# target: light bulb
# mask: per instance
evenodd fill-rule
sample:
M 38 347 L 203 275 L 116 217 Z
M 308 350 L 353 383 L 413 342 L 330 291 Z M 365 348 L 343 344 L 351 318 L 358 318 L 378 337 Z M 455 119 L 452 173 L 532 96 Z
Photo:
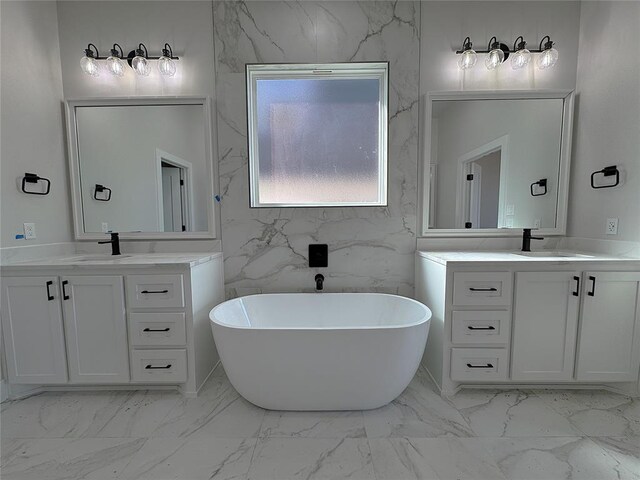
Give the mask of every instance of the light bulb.
M 499 48 L 493 48 L 488 54 L 485 63 L 487 69 L 492 70 L 497 68 L 504 60 L 504 52 Z
M 115 76 L 119 77 L 123 77 L 125 69 L 124 63 L 119 57 L 111 55 L 107 58 L 106 63 L 107 68 L 110 73 Z
M 553 67 L 557 62 L 559 55 L 557 49 L 550 47 L 552 48 L 545 49 L 539 56 L 537 64 L 540 69 L 544 69 Z
M 95 58 L 94 59 L 91 53 L 91 56 L 87 55 L 81 58 L 80 63 L 81 68 L 84 73 L 91 76 L 99 76 L 99 67 L 98 63 Z
M 458 63 L 459 68 L 464 69 L 462 70 L 470 69 L 476 65 L 477 61 L 477 56 L 476 52 L 472 49 L 468 49 L 463 52 L 460 56 Z
M 143 76 L 148 76 L 150 73 L 150 66 L 148 60 L 138 53 L 132 60 L 132 64 L 131 65 L 134 70 L 138 75 Z
M 526 67 L 529 63 L 531 58 L 531 54 L 529 50 L 525 48 L 522 48 L 513 53 L 511 60 L 511 65 L 514 70 L 520 69 Z
M 158 63 L 158 69 L 161 74 L 165 76 L 173 76 L 176 72 L 176 65 L 174 61 L 169 57 L 164 55 L 159 58 Z

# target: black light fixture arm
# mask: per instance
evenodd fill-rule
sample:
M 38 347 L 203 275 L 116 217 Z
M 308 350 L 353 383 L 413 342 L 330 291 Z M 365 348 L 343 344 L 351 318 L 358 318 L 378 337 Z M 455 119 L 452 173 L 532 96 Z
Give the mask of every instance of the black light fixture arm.
M 123 59 L 124 55 L 123 50 L 119 44 L 118 43 L 114 43 L 112 48 L 110 51 L 111 55 L 115 57 Z
M 179 56 L 174 56 L 171 47 L 167 42 L 162 50 L 162 54 L 157 56 L 149 56 L 147 48 L 143 43 L 139 43 L 138 47 L 133 51 L 135 55 L 139 54 L 148 60 L 157 60 L 162 56 L 166 56 L 174 60 L 179 60 Z M 85 56 L 100 60 L 106 60 L 108 56 L 100 56 L 98 49 L 94 44 L 90 43 L 85 50 Z M 126 60 L 122 47 L 118 43 L 114 43 L 113 47 L 110 51 L 110 54 L 119 58 Z M 165 55 L 166 51 L 169 55 Z
M 545 50 L 547 50 L 553 47 L 554 43 L 554 42 L 551 41 L 550 36 L 546 35 L 547 36 L 544 36 L 540 42 L 538 51 L 541 52 Z M 543 46 L 543 42 L 544 44 L 544 49 Z M 545 39 L 547 40 L 545 43 Z
M 101 57 L 97 48 L 93 43 L 89 43 L 84 51 L 86 56 L 90 58 L 100 59 L 103 58 L 107 58 L 105 57 Z M 95 55 L 94 53 L 95 50 Z
M 523 36 L 518 36 L 515 41 L 512 49 L 497 40 L 497 36 L 493 36 L 489 41 L 486 50 L 475 50 L 476 53 L 488 53 L 492 50 L 498 48 L 503 50 L 506 55 L 513 53 L 526 47 L 526 43 Z M 548 35 L 547 35 L 542 38 L 538 49 L 530 49 L 530 53 L 540 53 L 551 48 L 554 44 Z M 455 54 L 461 54 L 470 49 L 472 45 L 470 37 L 466 37 L 463 43 L 462 49 L 456 50 Z

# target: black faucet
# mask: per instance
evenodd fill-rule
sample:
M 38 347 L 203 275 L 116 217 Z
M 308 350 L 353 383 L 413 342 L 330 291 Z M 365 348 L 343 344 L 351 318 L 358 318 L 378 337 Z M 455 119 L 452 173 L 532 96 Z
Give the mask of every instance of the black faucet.
M 318 274 L 315 276 L 316 290 L 319 291 L 323 290 L 323 287 L 324 277 L 322 274 Z
M 109 235 L 111 235 L 111 239 L 107 241 L 100 241 L 97 243 L 102 244 L 109 244 L 110 242 L 112 249 L 112 255 L 119 255 L 121 254 L 120 250 L 119 237 L 119 233 L 115 232 L 113 232 Z
M 526 252 L 530 252 L 531 240 L 542 240 L 545 238 L 543 237 L 536 237 L 531 235 L 532 228 L 524 228 L 523 231 L 522 247 L 521 251 Z

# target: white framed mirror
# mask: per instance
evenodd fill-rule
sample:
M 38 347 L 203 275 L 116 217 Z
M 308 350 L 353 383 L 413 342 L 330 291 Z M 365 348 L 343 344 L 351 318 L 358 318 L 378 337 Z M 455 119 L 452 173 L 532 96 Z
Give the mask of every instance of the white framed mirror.
M 424 126 L 421 183 L 421 235 L 425 237 L 478 236 L 519 236 L 524 228 L 537 229 L 542 235 L 564 235 L 566 227 L 574 95 L 572 91 L 488 91 L 484 92 L 432 92 L 423 97 Z
M 94 240 L 104 238 L 104 234 L 111 231 L 119 232 L 122 239 L 204 239 L 216 237 L 215 216 L 213 148 L 209 99 L 205 97 L 144 97 L 72 100 L 66 101 L 69 157 L 75 236 L 77 240 Z

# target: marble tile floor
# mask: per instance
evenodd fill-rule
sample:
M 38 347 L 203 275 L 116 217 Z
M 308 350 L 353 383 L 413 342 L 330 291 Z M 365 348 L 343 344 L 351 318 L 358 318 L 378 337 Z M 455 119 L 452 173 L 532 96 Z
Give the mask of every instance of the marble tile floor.
M 0 476 L 3 480 L 88 479 L 220 480 L 355 479 L 397 480 L 406 479 L 489 480 L 640 479 L 640 400 L 599 391 L 504 391 L 464 390 L 450 399 L 442 399 L 421 369 L 405 392 L 391 404 L 376 410 L 360 412 L 287 412 L 265 411 L 248 403 L 236 393 L 219 367 L 196 399 L 184 399 L 176 392 L 137 391 L 133 392 L 47 393 L 3 404 L 0 415 L 1 447 Z

